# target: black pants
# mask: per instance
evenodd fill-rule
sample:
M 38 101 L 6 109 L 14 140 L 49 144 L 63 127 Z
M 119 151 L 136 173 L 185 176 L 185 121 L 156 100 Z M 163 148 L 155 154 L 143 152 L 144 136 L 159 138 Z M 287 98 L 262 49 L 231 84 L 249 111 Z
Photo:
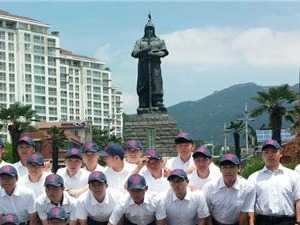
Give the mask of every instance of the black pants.
M 88 217 L 87 220 L 87 225 L 107 225 L 108 223 L 108 221 L 104 222 L 102 222 L 96 221 Z
M 212 221 L 213 225 L 239 225 L 239 223 L 229 224 L 224 224 L 217 221 L 213 218 L 212 217 Z
M 272 216 L 260 215 L 256 215 L 256 225 L 294 225 L 296 220 L 295 219 L 294 217 L 286 216 Z
M 130 222 L 124 215 L 124 225 L 139 225 L 131 222 Z M 152 222 L 147 225 L 156 225 L 155 221 Z

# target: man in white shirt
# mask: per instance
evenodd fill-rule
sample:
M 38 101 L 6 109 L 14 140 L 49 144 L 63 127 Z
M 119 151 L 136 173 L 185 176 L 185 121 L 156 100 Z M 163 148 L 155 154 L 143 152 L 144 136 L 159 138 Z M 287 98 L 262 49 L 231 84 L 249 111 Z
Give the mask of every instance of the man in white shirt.
M 104 171 L 104 167 L 102 166 L 98 163 L 99 157 L 99 153 L 101 150 L 97 144 L 93 142 L 88 142 L 83 145 L 83 159 L 84 165 L 86 170 L 90 172 L 95 171 Z
M 5 165 L 10 164 L 6 162 L 2 159 L 2 158 L 4 154 L 5 151 L 4 144 L 3 140 L 0 138 L 0 168 Z
M 73 147 L 73 148 L 68 149 L 65 155 L 66 160 L 65 161 L 66 166 L 67 167 L 58 169 L 57 174 L 61 176 L 63 178 L 65 187 L 67 192 L 72 196 L 76 198 L 80 196 L 83 193 L 88 190 L 88 180 L 89 172 L 84 169 L 81 168 L 82 164 L 82 155 L 81 151 L 77 148 Z
M 107 178 L 108 187 L 118 190 L 124 193 L 126 193 L 125 184 L 126 181 L 129 176 L 133 170 L 134 166 L 127 163 L 124 159 L 124 154 L 125 156 L 124 150 L 120 145 L 116 144 L 113 143 L 108 145 L 105 151 L 102 151 L 100 154 L 104 156 L 104 159 L 107 165 L 105 172 L 104 172 Z
M 141 142 L 138 140 L 128 140 L 126 144 L 125 150 L 126 154 L 126 158 L 128 163 L 136 165 L 138 164 L 143 155 L 143 148 Z
M 46 194 L 41 195 L 36 201 L 36 208 L 38 215 L 41 220 L 43 225 L 49 225 L 47 221 L 47 212 L 52 208 L 56 206 L 58 206 L 63 207 L 67 214 L 67 219 L 69 224 L 71 225 L 75 225 L 77 224 L 76 215 L 76 209 L 77 205 L 76 200 L 72 197 L 65 191 L 64 190 L 64 182 L 62 177 L 56 174 L 51 174 L 46 177 L 45 184 L 45 190 Z
M 262 157 L 265 163 L 265 167 L 262 169 L 252 174 L 248 179 L 255 184 L 256 192 L 256 201 L 255 205 L 256 223 L 258 225 L 289 225 L 300 224 L 300 176 L 294 171 L 287 168 L 280 164 L 280 159 L 282 156 L 281 147 L 276 140 L 267 140 L 262 146 Z
M 89 181 L 88 179 L 89 187 L 89 191 L 80 196 L 78 200 L 77 212 L 77 216 L 76 216 L 79 221 L 80 225 L 107 225 L 110 216 L 118 201 L 120 201 L 121 195 L 117 192 L 112 189 L 107 187 L 107 182 L 105 174 L 99 171 L 93 171 L 89 176 Z
M 67 215 L 65 211 L 64 207 L 52 207 L 47 213 L 47 219 L 48 225 L 67 225 Z
M 43 156 L 39 153 L 34 153 L 27 158 L 27 163 L 28 175 L 21 177 L 19 181 L 20 185 L 24 186 L 33 191 L 33 192 L 35 199 L 45 192 L 44 189 L 44 184 L 46 177 L 49 173 L 44 172 L 44 160 Z
M 167 216 L 167 225 L 205 225 L 209 216 L 209 211 L 203 193 L 200 191 L 196 191 L 192 192 L 188 187 L 189 180 L 185 171 L 181 169 L 176 169 L 171 171 L 170 175 L 168 176 L 168 180 L 170 183 L 171 188 L 164 198 L 165 209 Z
M 19 178 L 28 174 L 27 165 L 27 158 L 34 153 L 35 143 L 33 139 L 28 136 L 23 136 L 18 140 L 17 149 L 18 154 L 20 158 L 20 161 L 17 162 L 12 165 L 17 169 Z
M 295 167 L 295 171 L 300 175 L 300 164 L 299 164 Z
M 240 162 L 238 157 L 233 153 L 224 153 L 220 158 L 220 167 L 222 175 L 219 179 L 208 183 L 203 187 L 203 192 L 204 192 L 211 215 L 212 221 L 208 224 L 219 225 L 227 224 L 230 225 L 253 225 L 249 220 L 249 213 L 254 213 L 255 193 L 255 189 L 253 185 L 242 177 L 238 176 L 240 166 Z
M 166 168 L 170 170 L 178 169 L 182 169 L 189 173 L 192 171 L 194 164 L 192 156 L 192 153 L 194 149 L 193 141 L 189 134 L 185 132 L 181 132 L 176 136 L 175 141 L 175 149 L 177 152 L 177 157 L 174 157 L 168 160 L 166 164 Z
M 0 214 L 15 213 L 19 219 L 20 223 L 27 223 L 29 220 L 29 225 L 35 225 L 36 221 L 36 211 L 35 206 L 34 197 L 32 192 L 26 188 L 21 186 L 17 182 L 18 178 L 17 171 L 12 165 L 6 165 L 0 168 L 0 182 L 2 189 L 0 192 Z
M 153 194 L 147 192 L 147 185 L 144 177 L 138 174 L 133 174 L 128 178 L 127 183 L 127 191 L 129 192 L 129 196 L 128 196 L 116 206 L 109 220 L 108 225 L 117 225 L 123 219 L 123 225 L 166 225 L 166 217 L 165 210 L 163 210 L 163 203 Z
M 210 164 L 211 166 L 212 160 L 212 155 L 210 150 L 208 149 L 203 145 L 203 146 L 197 148 L 192 155 L 196 169 L 189 175 L 189 185 L 193 190 L 198 189 L 202 189 L 203 186 L 210 181 L 219 179 L 221 177 L 221 173 L 219 169 L 211 169 Z

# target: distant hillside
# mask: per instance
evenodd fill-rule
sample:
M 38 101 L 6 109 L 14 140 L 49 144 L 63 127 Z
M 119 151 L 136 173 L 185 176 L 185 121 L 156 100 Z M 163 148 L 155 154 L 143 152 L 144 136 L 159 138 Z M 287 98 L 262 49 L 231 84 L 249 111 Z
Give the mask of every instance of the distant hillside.
M 256 95 L 257 91 L 261 91 L 268 88 L 266 87 L 259 86 L 253 83 L 246 83 L 244 84 L 238 84 L 214 93 L 206 97 L 196 101 L 183 102 L 170 107 L 168 109 L 169 114 L 178 122 L 178 127 L 183 130 L 190 132 L 194 138 L 210 141 L 214 141 L 216 143 L 222 143 L 224 138 L 223 133 L 224 122 L 228 123 L 231 121 L 243 117 L 243 112 L 245 103 L 248 102 L 248 109 L 250 110 L 254 108 L 256 103 L 251 98 Z M 263 116 L 250 123 L 251 125 L 257 128 L 261 126 L 263 123 L 267 124 L 267 116 Z M 296 85 L 292 88 L 296 90 L 297 86 Z

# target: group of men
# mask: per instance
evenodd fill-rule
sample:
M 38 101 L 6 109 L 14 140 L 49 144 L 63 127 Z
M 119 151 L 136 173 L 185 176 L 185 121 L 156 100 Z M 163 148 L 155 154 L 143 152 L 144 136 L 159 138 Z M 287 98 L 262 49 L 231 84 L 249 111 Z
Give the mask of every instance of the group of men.
M 138 140 L 129 140 L 124 148 L 117 144 L 109 144 L 103 151 L 94 143 L 90 142 L 83 145 L 81 149 L 73 147 L 67 150 L 65 156 L 65 167 L 58 170 L 56 174 L 50 173 L 41 154 L 34 152 L 35 143 L 32 139 L 26 136 L 20 138 L 17 149 L 21 161 L 12 165 L 3 161 L 4 144 L 0 141 L 0 225 L 26 224 L 33 225 L 37 224 L 48 225 L 122 225 L 232 225 L 291 225 L 300 224 L 300 176 L 294 171 L 285 167 L 280 163 L 281 153 L 281 146 L 274 140 L 268 140 L 262 146 L 262 157 L 265 163 L 264 168 L 252 174 L 247 180 L 239 175 L 240 169 L 240 159 L 233 153 L 224 153 L 219 160 L 219 167 L 212 162 L 212 152 L 203 145 L 195 149 L 192 139 L 188 133 L 180 132 L 175 139 L 175 149 L 178 155 L 165 161 L 156 149 L 144 149 Z M 106 168 L 98 164 L 99 157 L 104 157 Z

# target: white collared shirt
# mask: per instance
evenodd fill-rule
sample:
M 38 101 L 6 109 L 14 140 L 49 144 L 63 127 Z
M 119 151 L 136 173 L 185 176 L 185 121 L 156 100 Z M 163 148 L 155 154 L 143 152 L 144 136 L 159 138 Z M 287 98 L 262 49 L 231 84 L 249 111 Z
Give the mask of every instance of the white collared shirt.
M 89 171 L 87 168 L 87 167 L 82 168 L 84 169 L 88 172 L 99 171 L 104 172 L 105 171 L 105 167 L 104 167 L 99 164 L 98 163 L 96 167 L 93 171 Z
M 154 192 L 159 193 L 166 192 L 169 190 L 170 186 L 168 181 L 167 178 L 162 175 L 162 177 L 158 178 L 153 177 L 149 170 L 147 169 L 139 173 L 145 178 L 147 186 L 148 186 L 148 190 Z
M 32 182 L 29 178 L 29 174 L 20 178 L 20 180 L 18 180 L 18 183 L 23 186 L 24 186 L 33 191 L 34 197 L 35 199 L 39 197 L 40 195 L 45 193 L 45 189 L 44 184 L 46 178 L 49 173 L 43 172 L 43 173 L 38 182 Z
M 205 184 L 211 181 L 218 180 L 222 175 L 220 171 L 217 166 L 217 169 L 211 169 L 209 166 L 209 173 L 208 177 L 204 178 L 199 177 L 198 172 L 197 174 L 197 169 L 193 170 L 193 172 L 188 176 L 189 178 L 189 184 L 192 188 L 201 189 L 202 189 Z
M 28 169 L 20 162 L 22 161 L 19 161 L 13 164 L 13 165 L 17 171 L 18 172 L 18 176 L 19 178 L 23 176 L 28 175 Z
M 295 167 L 295 171 L 300 175 L 300 164 Z
M 224 183 L 223 177 L 220 177 L 218 180 L 207 183 L 202 189 L 205 195 L 210 212 L 212 217 L 216 220 L 221 223 L 228 224 L 233 224 L 238 222 L 239 218 L 240 212 L 254 212 L 255 194 L 255 189 L 253 185 L 245 179 L 239 176 L 238 176 L 235 182 L 232 187 L 227 187 Z
M 124 161 L 124 168 L 120 171 L 118 172 L 109 167 L 107 167 L 104 173 L 105 173 L 107 180 L 108 187 L 121 191 L 124 193 L 126 193 L 125 184 L 127 180 L 134 168 L 133 166 Z
M 170 169 L 171 170 L 177 169 L 181 169 L 187 172 L 187 170 L 193 166 L 194 166 L 194 161 L 192 157 L 192 155 L 191 155 L 188 161 L 184 162 L 180 157 L 180 156 L 170 158 L 167 162 L 166 164 L 166 168 Z
M 42 220 L 46 220 L 47 218 L 47 212 L 52 208 L 56 206 L 58 206 L 52 203 L 51 202 L 49 198 L 48 198 L 46 194 L 42 194 L 36 201 L 36 210 L 40 219 Z M 63 193 L 63 201 L 61 206 L 65 209 L 68 219 L 73 221 L 76 220 L 76 209 L 77 205 L 76 200 L 72 197 L 65 191 Z
M 253 182 L 255 184 L 256 192 L 256 196 L 255 213 L 263 215 L 280 215 L 293 216 L 295 213 L 295 201 L 300 199 L 300 176 L 294 171 L 285 167 L 280 164 L 278 169 L 272 172 L 265 167 L 261 170 L 254 173 L 249 177 L 249 181 Z
M 76 174 L 71 177 L 69 175 L 67 172 L 67 168 L 66 167 L 58 169 L 57 174 L 61 176 L 62 177 L 64 181 L 64 185 L 66 189 L 76 189 L 85 187 L 88 183 L 88 178 L 90 173 L 86 171 L 87 170 L 81 168 L 78 170 Z
M 178 199 L 173 190 L 170 189 L 163 199 L 165 207 L 168 225 L 193 225 L 198 224 L 198 220 L 210 216 L 209 212 L 205 198 L 201 191 L 195 191 L 193 192 L 188 188 L 184 199 Z
M 13 193 L 11 195 L 7 195 L 3 188 L 0 193 L 0 214 L 2 214 L 13 213 L 17 215 L 21 223 L 22 222 L 27 222 L 29 219 L 29 214 L 32 214 L 36 212 L 34 197 L 32 191 L 24 187 L 17 184 L 15 189 Z
M 148 191 L 146 191 L 143 204 L 137 205 L 128 194 L 123 200 L 118 203 L 109 219 L 109 222 L 114 225 L 117 225 L 124 214 L 128 220 L 133 223 L 140 225 L 146 225 L 152 222 L 156 219 L 157 220 L 162 220 L 166 218 L 165 210 L 163 208 L 163 202 L 159 199 L 157 195 Z
M 106 188 L 106 194 L 104 199 L 102 202 L 98 202 L 91 191 L 86 192 L 78 198 L 76 217 L 81 220 L 87 220 L 87 217 L 99 222 L 106 222 L 108 221 L 111 214 L 117 203 L 120 199 L 121 197 L 120 193 L 117 192 L 110 188 Z

